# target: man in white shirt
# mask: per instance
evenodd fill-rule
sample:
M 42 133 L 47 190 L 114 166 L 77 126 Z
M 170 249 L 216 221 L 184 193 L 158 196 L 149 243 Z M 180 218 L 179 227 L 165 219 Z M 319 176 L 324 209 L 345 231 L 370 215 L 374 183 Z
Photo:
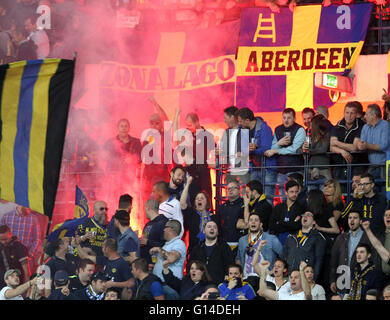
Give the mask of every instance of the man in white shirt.
M 181 231 L 179 237 L 181 238 L 184 233 L 184 224 L 183 215 L 181 210 L 180 203 L 175 197 L 170 195 L 167 182 L 161 181 L 154 184 L 153 188 L 152 193 L 154 199 L 159 202 L 159 214 L 163 214 L 167 218 L 171 220 L 173 219 L 179 221 L 181 225 Z
M 312 300 L 311 290 L 309 285 L 306 279 L 304 274 L 304 270 L 307 265 L 304 261 L 301 262 L 299 270 L 294 270 L 291 272 L 289 281 L 291 290 L 274 291 L 274 290 L 268 288 L 265 281 L 267 272 L 270 262 L 263 260 L 258 268 L 256 268 L 258 273 L 260 277 L 259 288 L 258 294 L 263 297 L 269 300 Z
M 234 106 L 229 107 L 224 109 L 224 121 L 228 128 L 224 133 L 219 145 L 220 153 L 223 157 L 223 159 L 230 169 L 226 174 L 226 183 L 230 183 L 231 181 L 239 179 L 242 183 L 246 184 L 250 179 L 249 168 L 249 164 L 245 162 L 243 158 L 239 158 L 242 156 L 242 150 L 245 150 L 245 145 L 241 145 L 244 140 L 243 133 L 238 123 L 238 119 L 237 114 L 238 108 Z M 246 137 L 249 141 L 249 136 L 247 133 Z
M 7 286 L 1 289 L 0 294 L 0 300 L 24 300 L 22 295 L 28 291 L 31 286 L 35 285 L 40 277 L 36 277 L 32 280 L 28 281 L 20 286 L 20 278 L 21 272 L 17 269 L 10 269 L 4 273 L 4 280 Z

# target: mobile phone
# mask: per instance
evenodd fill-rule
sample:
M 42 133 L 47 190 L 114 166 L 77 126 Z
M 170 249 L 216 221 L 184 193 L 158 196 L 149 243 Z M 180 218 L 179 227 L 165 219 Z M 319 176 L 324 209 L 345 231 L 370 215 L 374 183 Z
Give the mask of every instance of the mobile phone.
M 216 300 L 219 296 L 220 298 L 220 293 L 218 292 L 212 292 L 208 294 L 208 300 Z

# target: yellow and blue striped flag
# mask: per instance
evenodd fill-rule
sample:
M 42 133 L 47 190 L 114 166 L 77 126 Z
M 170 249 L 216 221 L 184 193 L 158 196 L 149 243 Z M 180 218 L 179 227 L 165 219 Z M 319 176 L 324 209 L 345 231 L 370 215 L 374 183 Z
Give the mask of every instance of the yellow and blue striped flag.
M 75 215 L 74 219 L 68 220 L 53 227 L 52 232 L 48 235 L 47 240 L 50 242 L 60 238 L 66 237 L 70 237 L 74 236 L 77 229 L 79 225 L 84 223 L 88 219 L 89 213 L 89 207 L 87 199 L 80 188 L 76 185 L 75 202 Z
M 58 59 L 46 59 L 42 60 L 22 61 L 0 66 L 0 198 L 13 202 L 49 216 L 50 220 L 53 211 L 59 176 L 65 135 L 74 73 L 75 61 Z

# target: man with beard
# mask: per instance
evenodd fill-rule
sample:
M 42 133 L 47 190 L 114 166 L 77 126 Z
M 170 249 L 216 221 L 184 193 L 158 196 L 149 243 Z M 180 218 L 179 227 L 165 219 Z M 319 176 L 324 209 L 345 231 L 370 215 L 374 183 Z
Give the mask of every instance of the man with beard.
M 302 228 L 295 234 L 290 234 L 287 239 L 283 248 L 282 258 L 286 260 L 290 269 L 290 270 L 299 269 L 299 261 L 304 261 L 314 269 L 314 279 L 315 281 L 320 273 L 325 252 L 326 241 L 324 236 L 317 230 L 313 228 L 315 223 L 314 214 L 308 211 L 303 214 L 301 219 L 302 223 Z
M 170 179 L 168 184 L 169 190 L 170 195 L 174 196 L 176 199 L 180 201 L 181 197 L 181 195 L 184 189 L 184 185 L 186 181 L 186 172 L 184 167 L 180 165 L 178 165 L 173 168 L 170 173 Z M 192 184 L 191 184 L 188 195 L 187 200 L 188 205 L 193 205 L 194 201 L 196 195 L 199 190 L 196 185 Z
M 214 221 L 208 221 L 205 226 L 205 239 L 200 243 L 195 246 L 191 251 L 189 261 L 198 260 L 206 264 L 206 266 L 212 281 L 217 284 L 221 283 L 224 279 L 224 275 L 228 272 L 228 266 L 233 263 L 234 259 L 232 252 L 228 244 L 224 241 L 218 238 L 218 224 Z
M 281 290 L 277 291 L 269 289 L 265 281 L 267 273 L 268 268 L 270 264 L 268 261 L 264 260 L 260 263 L 260 266 L 256 269 L 260 277 L 259 288 L 258 294 L 263 297 L 269 300 L 312 300 L 311 289 L 308 283 L 304 274 L 304 270 L 307 265 L 303 260 L 300 264 L 299 270 L 296 269 L 292 271 L 289 277 L 290 286 L 290 290 Z
M 129 213 L 124 210 L 117 210 L 113 218 L 114 218 L 115 228 L 119 231 L 119 235 L 117 239 L 118 245 L 118 252 L 120 256 L 124 258 L 124 260 L 130 263 L 136 259 L 140 256 L 140 249 L 139 240 L 137 235 L 130 226 L 130 220 Z
M 262 246 L 261 255 L 256 263 L 263 259 L 270 261 L 270 267 L 272 268 L 276 258 L 282 254 L 283 247 L 276 236 L 268 234 L 267 232 L 263 232 L 263 225 L 259 213 L 254 212 L 249 216 L 249 233 L 239 239 L 238 252 L 235 262 L 243 267 L 243 274 L 244 280 L 251 284 L 254 290 L 257 291 L 259 280 L 258 276 L 254 270 L 252 264 L 256 250 L 260 246 Z
M 94 212 L 94 216 L 87 219 L 87 221 L 78 227 L 77 234 L 80 238 L 83 247 L 88 247 L 92 249 L 98 256 L 103 254 L 102 251 L 102 245 L 107 236 L 106 225 L 108 208 L 106 202 L 100 200 L 95 202 L 93 206 Z
M 17 269 L 9 269 L 4 275 L 4 282 L 6 283 L 6 287 L 3 287 L 0 292 L 0 300 L 23 300 L 22 294 L 26 293 L 29 289 L 31 287 L 37 284 L 39 277 L 35 277 L 34 279 L 28 281 L 21 285 L 20 284 L 20 271 Z
M 270 222 L 269 228 L 272 234 L 277 235 L 282 245 L 284 245 L 285 242 L 289 233 L 293 233 L 299 230 L 300 226 L 300 220 L 303 209 L 297 201 L 298 195 L 299 195 L 300 187 L 298 183 L 292 180 L 287 182 L 285 186 L 286 194 L 287 198 L 285 202 L 279 204 L 274 207 Z
M 338 235 L 332 247 L 330 265 L 330 288 L 333 293 L 338 292 L 342 294 L 345 293 L 345 288 L 338 287 L 338 284 L 343 282 L 337 281 L 339 266 L 346 266 L 349 268 L 349 272 L 355 268 L 356 264 L 356 259 L 355 250 L 358 245 L 365 244 L 369 245 L 369 240 L 366 233 L 360 228 L 362 220 L 360 211 L 356 207 L 351 209 L 348 216 L 348 223 L 349 231 Z M 342 274 L 340 278 L 344 275 Z
M 369 261 L 371 254 L 371 250 L 370 246 L 363 244 L 358 245 L 355 251 L 357 264 L 354 270 L 352 270 L 351 277 L 351 288 L 348 294 L 344 296 L 344 300 L 365 300 L 367 291 L 371 289 L 375 289 L 381 292 L 383 285 L 383 278 L 381 272 L 377 269 L 373 263 Z

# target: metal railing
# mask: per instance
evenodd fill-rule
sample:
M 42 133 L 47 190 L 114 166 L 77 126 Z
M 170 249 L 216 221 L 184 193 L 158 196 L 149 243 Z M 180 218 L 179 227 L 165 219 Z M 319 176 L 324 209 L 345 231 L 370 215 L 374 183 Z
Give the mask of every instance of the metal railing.
M 303 187 L 306 188 L 310 186 L 316 186 L 324 184 L 326 180 L 325 178 L 314 180 L 309 179 L 309 170 L 312 168 L 335 168 L 339 167 L 346 168 L 346 179 L 339 179 L 335 178 L 340 184 L 346 186 L 345 190 L 342 194 L 347 204 L 351 199 L 352 187 L 353 167 L 360 167 L 382 166 L 382 164 L 376 165 L 369 163 L 362 163 L 348 164 L 348 163 L 324 165 L 309 165 L 310 156 L 317 155 L 325 155 L 329 156 L 338 154 L 333 152 L 319 153 L 311 153 L 303 152 L 305 153 L 288 154 L 291 155 L 298 155 L 303 157 L 303 165 L 283 166 L 266 166 L 265 162 L 267 158 L 263 155 L 261 158 L 261 166 L 248 168 L 248 170 L 261 170 L 261 181 L 263 187 L 276 185 L 278 181 L 266 183 L 266 169 L 297 168 L 302 168 L 303 174 Z M 216 209 L 218 209 L 221 204 L 227 198 L 222 196 L 222 189 L 228 185 L 222 181 L 224 177 L 230 170 L 226 165 L 220 165 L 219 159 L 217 159 L 216 166 L 216 182 L 214 185 L 216 188 Z M 380 186 L 385 185 L 386 181 L 385 179 L 376 178 L 375 181 L 376 186 Z M 363 154 L 366 152 L 350 152 L 353 154 Z M 274 194 L 275 199 L 282 196 L 279 191 L 279 195 Z M 382 167 L 386 166 L 384 162 Z M 242 182 L 240 185 L 245 186 Z

